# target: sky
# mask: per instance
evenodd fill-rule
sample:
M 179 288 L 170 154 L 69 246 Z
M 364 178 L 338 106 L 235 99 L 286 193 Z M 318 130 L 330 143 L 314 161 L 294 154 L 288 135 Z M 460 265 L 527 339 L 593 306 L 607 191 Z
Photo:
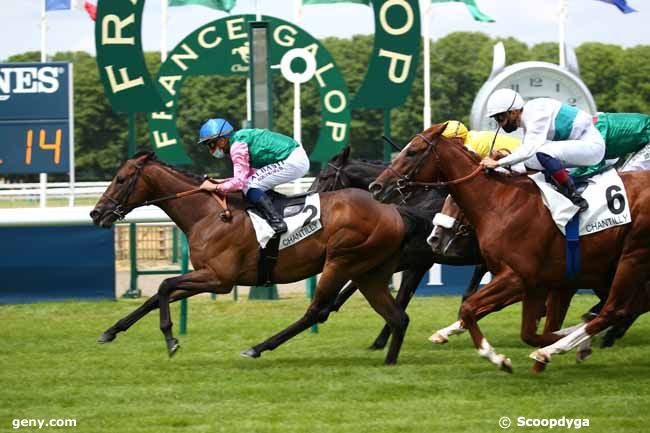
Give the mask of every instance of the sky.
M 453 31 L 479 31 L 493 36 L 514 37 L 530 45 L 540 42 L 558 41 L 557 18 L 560 0 L 477 0 L 477 4 L 484 13 L 495 19 L 496 23 L 481 23 L 473 20 L 462 3 L 439 3 L 432 5 L 431 30 L 429 36 L 435 40 Z M 616 7 L 597 0 L 567 0 L 569 5 L 567 33 L 567 42 L 575 47 L 585 42 L 604 42 L 629 47 L 641 44 L 650 44 L 650 2 L 639 0 L 628 0 L 628 4 L 640 12 L 627 15 L 620 13 Z M 0 61 L 21 52 L 40 50 L 40 15 L 42 0 L 0 0 Z M 333 5 L 312 5 L 304 7 L 303 18 L 299 25 L 317 38 L 332 36 L 347 38 L 355 34 L 372 34 L 374 30 L 372 9 L 364 5 L 344 4 Z M 47 51 L 49 56 L 59 51 L 83 50 L 94 54 L 94 23 L 84 11 L 57 11 L 48 13 Z M 170 7 L 167 48 L 171 50 L 177 43 L 199 26 L 213 20 L 225 17 L 227 13 L 200 6 Z M 160 0 L 146 0 L 143 24 L 143 44 L 145 51 L 160 51 L 161 4 Z M 295 0 L 259 0 L 262 13 L 293 22 Z M 239 0 L 230 14 L 255 13 L 255 0 Z M 428 0 L 421 0 L 421 10 L 428 6 Z

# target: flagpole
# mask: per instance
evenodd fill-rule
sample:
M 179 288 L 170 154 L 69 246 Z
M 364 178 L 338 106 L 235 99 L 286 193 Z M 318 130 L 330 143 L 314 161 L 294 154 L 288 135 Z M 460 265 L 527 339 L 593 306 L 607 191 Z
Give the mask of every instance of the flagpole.
M 41 0 L 42 5 L 41 12 L 41 62 L 47 62 L 46 43 L 47 24 L 46 5 L 46 0 Z M 47 205 L 47 196 L 46 192 L 47 184 L 47 173 L 40 173 L 39 179 L 40 181 L 40 207 L 44 209 Z
M 429 3 L 429 4 L 424 13 L 423 26 L 423 49 L 424 75 L 423 80 L 424 94 L 423 117 L 423 129 L 428 129 L 431 124 L 431 103 L 430 74 L 430 24 L 432 12 L 432 6 L 429 0 L 424 0 Z
M 257 21 L 261 21 L 261 0 L 255 0 L 256 22 Z
M 297 142 L 301 143 L 301 90 L 299 82 L 295 81 L 293 84 L 294 96 L 293 121 L 293 137 Z M 301 13 L 302 0 L 294 0 L 294 24 L 299 25 Z
M 562 67 L 566 67 L 566 55 L 565 51 L 566 41 L 566 27 L 568 19 L 568 7 L 567 0 L 559 0 L 559 65 Z
M 161 14 L 161 33 L 160 50 L 161 64 L 165 62 L 167 57 L 167 37 L 168 15 L 168 0 L 161 0 L 161 5 L 162 9 Z

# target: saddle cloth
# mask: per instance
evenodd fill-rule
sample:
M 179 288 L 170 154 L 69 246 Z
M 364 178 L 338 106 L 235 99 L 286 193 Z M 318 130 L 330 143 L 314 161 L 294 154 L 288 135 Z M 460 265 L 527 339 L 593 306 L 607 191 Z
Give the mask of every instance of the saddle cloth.
M 616 226 L 631 223 L 631 215 L 628 201 L 624 185 L 617 171 L 612 168 L 587 179 L 587 184 L 582 194 L 583 198 L 587 200 L 589 208 L 580 214 L 579 236 L 591 234 Z M 556 190 L 553 185 L 547 183 L 543 173 L 539 172 L 528 176 L 534 181 L 541 191 L 544 203 L 550 212 L 558 229 L 566 236 L 566 225 L 578 211 L 578 207 L 573 204 L 570 200 Z M 580 191 L 582 182 L 576 185 Z
M 305 200 L 300 200 L 297 204 L 295 199 L 287 206 L 280 210 L 288 227 L 288 231 L 281 236 L 278 249 L 281 250 L 287 248 L 308 237 L 322 228 L 320 219 L 321 215 L 320 200 L 318 193 L 301 196 Z M 261 248 L 266 248 L 267 244 L 274 234 L 274 232 L 266 220 L 252 209 L 247 210 L 252 222 L 255 230 L 256 236 Z

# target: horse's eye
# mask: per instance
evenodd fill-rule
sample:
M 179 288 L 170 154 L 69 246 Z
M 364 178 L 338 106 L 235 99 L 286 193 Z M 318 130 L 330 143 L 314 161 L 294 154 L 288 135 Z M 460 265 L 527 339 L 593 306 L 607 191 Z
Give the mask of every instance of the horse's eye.
M 116 179 L 116 183 L 119 184 L 123 184 L 125 182 L 125 178 L 121 176 L 117 176 Z
M 409 157 L 412 157 L 416 155 L 417 153 L 417 152 L 413 150 L 409 150 L 406 155 Z

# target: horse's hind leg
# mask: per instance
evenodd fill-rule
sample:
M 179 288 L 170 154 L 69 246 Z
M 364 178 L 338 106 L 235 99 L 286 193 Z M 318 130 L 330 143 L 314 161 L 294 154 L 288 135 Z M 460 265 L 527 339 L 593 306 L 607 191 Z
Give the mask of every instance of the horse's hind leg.
M 256 358 L 260 357 L 262 352 L 269 350 L 273 350 L 282 344 L 316 323 L 321 323 L 326 321 L 329 315 L 332 302 L 340 291 L 347 278 L 341 278 L 339 270 L 334 266 L 326 264 L 317 285 L 313 299 L 305 314 L 298 320 L 282 331 L 274 335 L 263 342 L 241 353 L 245 357 Z
M 462 296 L 462 300 L 457 315 L 458 319 L 460 319 L 462 307 L 462 303 L 464 302 L 471 296 L 477 292 L 479 288 L 480 282 L 484 275 L 488 272 L 486 264 L 481 264 L 476 266 L 475 266 L 472 277 L 468 286 Z
M 332 304 L 328 306 L 329 312 L 338 312 L 341 307 L 357 290 L 357 285 L 350 280 L 341 290 Z
M 416 269 L 404 271 L 402 275 L 402 281 L 396 297 L 397 304 L 405 311 L 415 293 L 418 284 L 424 275 L 428 272 L 428 268 L 426 269 Z M 385 324 L 379 335 L 376 338 L 369 348 L 371 350 L 378 350 L 383 349 L 386 345 L 390 336 L 391 330 L 389 325 Z
M 388 286 L 388 281 L 391 274 L 386 272 L 384 269 L 392 269 L 392 267 L 382 263 L 382 268 L 376 268 L 367 273 L 362 276 L 355 279 L 359 286 L 359 290 L 361 291 L 375 311 L 383 317 L 390 327 L 392 335 L 391 343 L 385 359 L 385 364 L 388 365 L 396 364 L 409 321 L 408 315 L 405 312 L 396 302 L 390 294 Z
M 108 343 L 113 341 L 116 337 L 117 333 L 126 331 L 134 324 L 147 314 L 159 307 L 159 301 L 158 294 L 155 294 L 138 308 L 121 319 L 103 333 L 97 340 L 100 343 Z M 181 290 L 177 290 L 170 294 L 170 302 L 174 302 L 189 297 L 192 293 Z

